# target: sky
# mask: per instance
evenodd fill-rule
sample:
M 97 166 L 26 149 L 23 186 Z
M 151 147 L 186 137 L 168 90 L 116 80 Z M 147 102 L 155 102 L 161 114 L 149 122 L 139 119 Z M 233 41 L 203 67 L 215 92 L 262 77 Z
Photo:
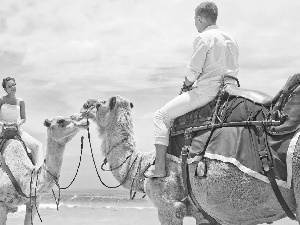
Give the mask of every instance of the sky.
M 45 144 L 46 136 L 46 129 L 43 125 L 44 118 L 67 115 L 79 112 L 81 107 L 88 98 L 106 99 L 114 95 L 120 95 L 132 101 L 134 105 L 134 127 L 138 150 L 144 152 L 154 150 L 153 141 L 153 113 L 178 94 L 185 74 L 186 66 L 191 56 L 193 40 L 198 35 L 194 25 L 194 10 L 201 1 L 191 0 L 72 0 L 2 0 L 0 6 L 0 79 L 9 76 L 15 77 L 17 84 L 17 96 L 25 100 L 27 120 L 23 127 L 27 132 Z M 238 77 L 242 87 L 262 91 L 273 96 L 280 90 L 290 76 L 300 71 L 300 33 L 298 29 L 300 25 L 299 15 L 300 1 L 296 0 L 285 1 L 281 0 L 214 0 L 219 9 L 218 26 L 235 37 L 240 47 L 240 71 Z M 88 188 L 93 189 L 104 188 L 97 179 L 88 145 L 86 131 L 82 131 L 67 145 L 61 176 L 61 186 L 67 185 L 75 173 L 80 156 L 80 135 L 85 137 L 83 159 L 78 176 L 72 188 Z M 103 159 L 100 153 L 100 144 L 94 124 L 91 128 L 92 143 L 98 167 Z M 110 174 L 100 171 L 109 186 L 117 184 Z M 4 90 L 0 90 L 0 94 L 5 95 Z

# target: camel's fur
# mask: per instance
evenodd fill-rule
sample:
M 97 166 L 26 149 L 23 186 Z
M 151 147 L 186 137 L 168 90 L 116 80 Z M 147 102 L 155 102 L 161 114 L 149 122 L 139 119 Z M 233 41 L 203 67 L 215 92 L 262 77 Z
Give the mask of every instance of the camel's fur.
M 23 192 L 27 197 L 30 196 L 30 191 L 31 175 L 32 173 L 32 188 L 31 195 L 36 195 L 34 190 L 36 187 L 37 195 L 37 207 L 41 195 L 49 191 L 54 186 L 54 176 L 58 179 L 60 172 L 63 159 L 63 154 L 66 143 L 70 141 L 81 128 L 85 128 L 86 124 L 86 120 L 83 120 L 81 116 L 74 116 L 67 117 L 56 117 L 50 120 L 46 119 L 44 124 L 47 128 L 47 145 L 45 163 L 40 170 L 36 171 L 34 166 L 29 159 L 26 154 L 22 144 L 18 141 L 14 140 L 9 140 L 6 145 L 4 154 L 5 162 L 9 167 Z M 17 211 L 19 205 L 26 204 L 26 213 L 24 223 L 24 225 L 28 225 L 31 224 L 31 207 L 33 210 L 33 218 L 36 212 L 33 206 L 35 202 L 32 198 L 30 206 L 30 198 L 21 197 L 17 192 L 5 171 L 0 167 L 0 225 L 6 225 L 7 213 Z M 38 179 L 37 186 L 36 183 L 37 178 Z M 46 172 L 47 169 L 50 173 Z
M 136 172 L 137 176 L 133 186 L 134 190 L 146 192 L 147 195 L 157 208 L 160 222 L 164 225 L 181 225 L 184 216 L 191 216 L 195 218 L 197 225 L 203 224 L 207 222 L 191 202 L 189 197 L 187 201 L 181 202 L 184 197 L 184 190 L 181 176 L 180 159 L 169 155 L 168 154 L 166 162 L 167 168 L 167 178 L 145 179 L 143 173 L 152 162 L 155 156 L 154 152 L 140 153 L 136 149 L 133 133 L 132 112 L 132 103 L 124 98 L 118 96 L 110 98 L 106 101 L 94 100 L 88 100 L 81 111 L 83 115 L 90 118 L 97 123 L 102 144 L 101 148 L 102 152 L 107 158 L 111 168 L 116 167 L 121 164 L 128 155 L 132 153 L 132 157 L 120 168 L 113 171 L 113 174 L 118 181 L 122 182 L 127 172 L 130 172 L 123 186 L 126 188 L 131 188 L 131 182 Z M 195 162 L 189 166 L 191 185 L 195 195 L 198 201 L 205 211 L 215 218 L 221 224 L 238 225 L 270 223 L 286 216 L 275 196 L 269 184 L 243 173 L 235 166 L 229 163 L 224 163 L 220 161 L 207 159 L 208 167 L 207 178 L 201 179 L 194 176 L 197 165 Z M 300 198 L 300 194 L 299 190 L 300 186 L 300 166 L 299 143 L 293 158 L 293 190 L 280 188 L 282 194 L 293 212 L 297 212 L 297 217 L 299 222 L 299 206 L 296 211 L 296 204 L 299 204 Z M 141 162 L 141 169 L 137 172 L 138 163 L 135 163 L 130 171 L 128 171 L 136 156 Z

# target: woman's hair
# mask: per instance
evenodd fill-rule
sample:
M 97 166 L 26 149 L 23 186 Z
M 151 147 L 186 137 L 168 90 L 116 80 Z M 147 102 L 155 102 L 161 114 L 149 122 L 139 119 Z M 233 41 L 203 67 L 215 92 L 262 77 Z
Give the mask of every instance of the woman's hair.
M 218 9 L 215 3 L 211 2 L 203 2 L 196 8 L 195 12 L 197 16 L 202 16 L 211 20 L 211 22 L 216 23 L 216 22 L 218 15 Z
M 11 80 L 13 80 L 15 83 L 15 79 L 11 77 L 7 77 L 3 79 L 2 86 L 5 90 L 6 86 L 6 83 L 10 81 Z

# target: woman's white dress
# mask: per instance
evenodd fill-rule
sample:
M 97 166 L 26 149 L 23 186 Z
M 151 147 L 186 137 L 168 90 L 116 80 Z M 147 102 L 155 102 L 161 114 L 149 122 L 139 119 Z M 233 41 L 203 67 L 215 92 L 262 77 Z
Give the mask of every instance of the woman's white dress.
M 19 120 L 20 114 L 20 106 L 18 105 L 3 104 L 1 107 L 0 114 L 1 121 L 6 122 L 17 122 Z
M 28 133 L 21 129 L 19 129 L 20 134 L 22 139 L 25 143 L 28 150 L 28 151 L 32 153 L 34 160 L 36 168 L 37 167 L 41 166 L 43 162 L 43 156 L 42 143 L 37 140 L 28 134 Z M 1 106 L 0 113 L 0 117 L 2 122 L 16 122 L 21 119 L 20 118 L 20 106 L 18 105 L 14 105 L 6 104 L 6 103 Z M 2 132 L 2 126 L 1 128 L 0 126 L 1 130 Z

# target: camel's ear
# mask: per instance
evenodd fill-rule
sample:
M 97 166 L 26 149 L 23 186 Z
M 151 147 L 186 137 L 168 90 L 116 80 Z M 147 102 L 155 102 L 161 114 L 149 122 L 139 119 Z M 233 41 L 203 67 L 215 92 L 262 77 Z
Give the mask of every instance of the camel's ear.
M 133 108 L 134 106 L 132 102 L 130 102 L 130 107 Z
M 49 119 L 45 119 L 43 124 L 45 125 L 43 126 L 50 127 L 51 123 L 51 121 Z
M 116 104 L 116 97 L 113 97 L 110 99 L 109 108 L 110 106 L 110 110 L 113 110 Z

